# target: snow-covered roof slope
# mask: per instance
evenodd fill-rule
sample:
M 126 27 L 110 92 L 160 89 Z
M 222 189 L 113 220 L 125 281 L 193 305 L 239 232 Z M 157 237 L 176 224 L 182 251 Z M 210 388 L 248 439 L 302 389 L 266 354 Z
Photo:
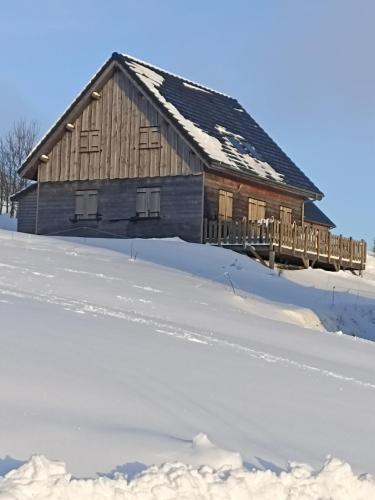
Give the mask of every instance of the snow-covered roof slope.
M 321 195 L 320 191 L 310 180 L 290 159 L 242 107 L 236 99 L 180 77 L 126 55 L 117 55 L 118 59 L 123 63 L 133 76 L 141 82 L 146 89 L 168 112 L 189 137 L 196 143 L 212 162 L 218 163 L 230 170 L 245 173 L 284 185 Z

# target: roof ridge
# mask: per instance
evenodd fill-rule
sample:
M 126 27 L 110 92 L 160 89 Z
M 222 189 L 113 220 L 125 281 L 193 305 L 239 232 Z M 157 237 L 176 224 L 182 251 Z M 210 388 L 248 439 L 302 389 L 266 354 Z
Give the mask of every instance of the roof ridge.
M 164 73 L 177 78 L 182 81 L 195 86 L 202 89 L 231 99 L 235 101 L 240 104 L 236 98 L 207 86 L 201 84 L 177 74 L 166 70 L 158 66 L 149 63 L 145 61 L 135 57 L 129 54 L 123 53 L 119 53 L 120 56 L 128 58 L 138 63 L 146 66 L 157 71 L 160 71 Z

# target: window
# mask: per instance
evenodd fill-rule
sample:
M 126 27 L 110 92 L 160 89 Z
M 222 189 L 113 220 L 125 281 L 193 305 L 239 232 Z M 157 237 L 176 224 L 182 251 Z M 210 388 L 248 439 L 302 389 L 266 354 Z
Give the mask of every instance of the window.
M 249 197 L 248 214 L 248 220 L 251 221 L 256 221 L 267 218 L 266 217 L 266 203 L 263 201 L 258 200 L 250 198 Z
M 138 188 L 136 196 L 136 212 L 138 217 L 160 217 L 160 187 L 148 187 L 146 188 Z
M 80 153 L 91 152 L 100 152 L 100 130 L 93 130 L 91 131 L 81 131 L 80 138 Z
M 233 204 L 233 193 L 227 191 L 221 190 L 219 190 L 219 210 L 218 214 L 220 219 L 225 220 L 232 220 Z
M 95 190 L 81 190 L 75 192 L 75 215 L 77 220 L 97 219 L 98 202 L 97 197 L 98 192 Z
M 142 149 L 160 148 L 160 127 L 156 126 L 150 127 L 140 127 L 139 138 L 139 148 Z
M 292 209 L 284 206 L 280 206 L 280 221 L 283 223 L 292 224 Z

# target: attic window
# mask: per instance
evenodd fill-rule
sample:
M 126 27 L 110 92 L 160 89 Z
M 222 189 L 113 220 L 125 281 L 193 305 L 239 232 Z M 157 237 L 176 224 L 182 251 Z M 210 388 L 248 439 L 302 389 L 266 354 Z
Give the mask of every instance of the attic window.
M 151 126 L 149 127 L 140 127 L 139 134 L 139 149 L 145 149 L 160 148 L 161 144 L 160 143 L 160 126 Z
M 261 155 L 254 146 L 245 140 L 243 140 L 233 135 L 231 135 L 227 136 L 227 138 L 230 142 L 237 150 L 240 154 L 250 154 L 252 157 L 261 161 L 262 160 L 262 156 Z
M 80 153 L 95 152 L 100 152 L 100 130 L 92 130 L 90 131 L 81 131 L 80 138 Z

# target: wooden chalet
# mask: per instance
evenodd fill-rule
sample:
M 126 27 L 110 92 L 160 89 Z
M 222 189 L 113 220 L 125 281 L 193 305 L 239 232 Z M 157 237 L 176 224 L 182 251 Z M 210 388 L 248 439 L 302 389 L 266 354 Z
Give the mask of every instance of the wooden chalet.
M 125 55 L 114 53 L 29 155 L 20 169 L 20 175 L 35 182 L 12 197 L 18 204 L 18 230 L 35 234 L 105 237 L 161 237 L 178 236 L 188 241 L 225 245 L 235 249 L 287 261 L 296 261 L 335 268 L 364 269 L 366 252 L 365 242 L 331 235 L 330 230 L 333 225 L 312 202 L 321 199 L 323 194 L 275 143 L 235 99 Z

